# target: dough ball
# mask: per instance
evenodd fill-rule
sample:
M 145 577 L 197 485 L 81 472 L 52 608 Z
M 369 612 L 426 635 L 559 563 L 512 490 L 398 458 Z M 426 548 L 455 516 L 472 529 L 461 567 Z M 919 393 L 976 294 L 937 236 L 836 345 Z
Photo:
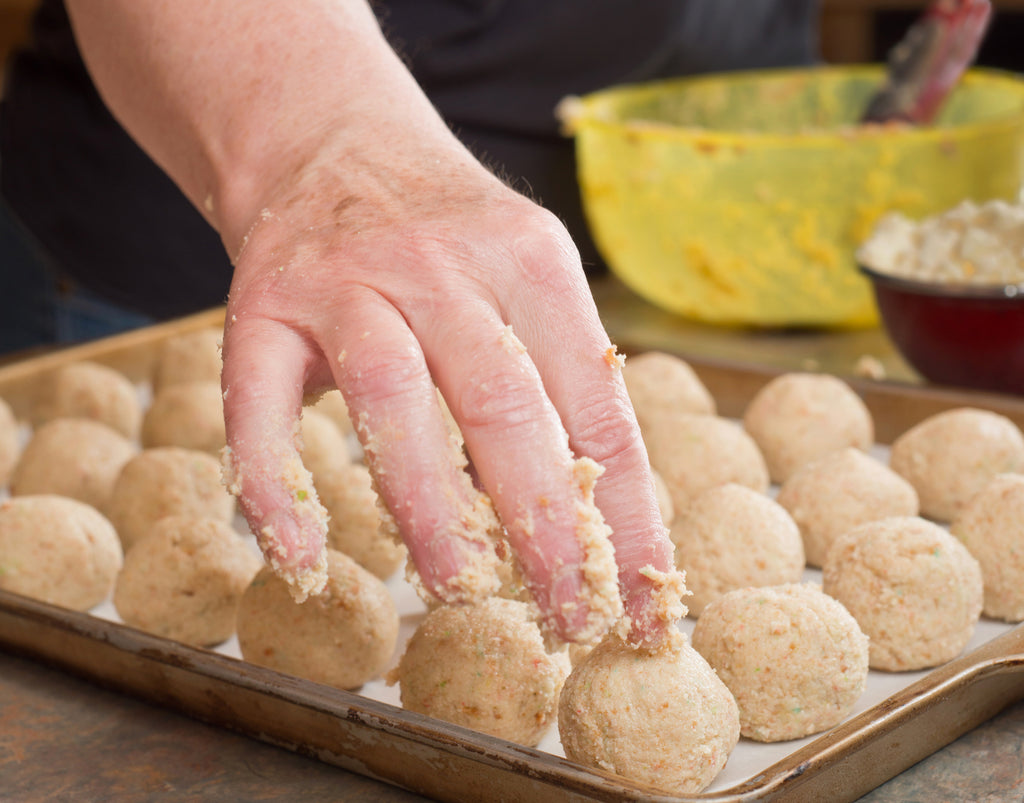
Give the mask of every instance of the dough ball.
M 337 467 L 314 478 L 321 503 L 329 514 L 327 545 L 347 555 L 380 579 L 386 579 L 405 563 L 407 551 L 404 545 L 382 530 L 377 496 L 368 468 L 361 464 L 350 463 Z
M 548 654 L 538 625 L 531 619 L 528 605 L 513 600 L 493 597 L 471 605 L 441 606 L 428 613 L 408 642 L 397 669 L 389 675 L 389 682 L 400 682 L 402 707 L 524 745 L 535 746 L 555 720 L 559 692 L 570 667 L 567 653 Z
M 353 433 L 354 429 L 346 402 L 340 390 L 333 389 L 324 393 L 310 408 L 334 421 L 343 436 L 347 436 Z
M 675 518 L 675 508 L 672 499 L 671 492 L 668 485 L 660 473 L 652 468 L 656 498 L 660 514 L 663 522 L 666 527 L 670 527 Z
M 769 477 L 765 462 L 755 443 L 735 422 L 716 416 L 678 414 L 671 422 L 663 421 L 664 427 L 648 433 L 645 438 L 652 465 L 668 486 L 676 518 L 684 513 L 692 499 L 708 488 L 732 482 L 763 493 L 768 491 Z
M 123 559 L 122 549 L 114 529 L 104 516 L 87 504 L 68 498 L 52 495 L 36 495 L 12 498 L 0 504 L 0 588 L 48 603 L 80 611 L 88 610 L 105 600 L 111 591 Z
M 916 670 L 937 666 L 959 655 L 971 638 L 982 609 L 983 589 L 980 564 L 956 538 L 938 525 L 917 517 L 893 517 L 863 524 L 839 537 L 830 548 L 823 569 L 823 591 L 845 605 L 870 640 L 870 667 L 890 671 Z
M 908 482 L 877 459 L 852 446 L 830 453 L 801 467 L 780 487 L 776 501 L 786 509 L 801 529 L 807 563 L 818 568 L 823 564 L 829 547 L 838 536 L 862 523 L 892 516 L 916 516 L 919 510 L 917 493 Z
M 134 544 L 125 556 L 124 565 L 115 584 L 113 603 L 119 615 L 126 624 L 166 638 L 197 646 L 214 646 L 227 640 L 234 632 L 239 599 L 263 563 L 230 525 L 218 520 L 171 515 L 156 522 L 149 533 Z
M 919 495 L 921 515 L 943 522 L 951 521 L 979 490 L 1000 473 L 1024 473 L 1024 437 L 1019 429 L 1010 419 L 992 412 L 971 408 L 958 408 L 931 416 L 908 430 L 893 442 L 890 454 L 890 467 L 913 485 Z
M 208 453 L 174 447 L 144 449 L 125 464 L 115 484 L 105 511 L 126 550 L 147 534 L 156 521 L 170 515 L 186 515 L 232 522 L 235 510 L 235 502 L 222 485 L 219 461 Z
M 220 382 L 222 366 L 221 343 L 224 332 L 218 328 L 204 328 L 193 332 L 183 333 L 166 339 L 162 344 L 158 353 L 153 373 L 153 389 L 158 392 L 172 384 L 201 381 Z
M 315 485 L 318 477 L 333 470 L 350 464 L 351 458 L 346 439 L 332 418 L 311 408 L 304 408 L 300 422 L 302 443 L 301 455 L 303 463 L 313 476 Z
M 599 768 L 672 794 L 693 794 L 705 789 L 721 771 L 739 738 L 739 713 L 734 697 L 704 659 L 683 639 L 666 651 L 652 654 L 629 647 L 616 636 L 609 635 L 577 664 L 565 682 L 559 703 L 558 728 L 566 757 L 581 764 Z
M 20 443 L 18 423 L 10 407 L 4 399 L 0 397 L 0 487 L 8 483 L 12 471 L 20 455 Z
M 590 652 L 597 646 L 593 644 L 588 644 L 568 643 L 568 654 L 570 662 L 570 666 L 574 668 L 583 661 Z
M 108 426 L 92 419 L 72 418 L 58 418 L 41 425 L 34 433 L 24 450 L 11 478 L 11 495 L 53 494 L 73 498 L 102 510 L 108 501 L 122 467 L 139 452 L 136 444 Z
M 866 451 L 874 443 L 874 425 L 869 411 L 858 395 L 842 380 L 828 374 L 790 373 L 776 377 L 761 389 L 750 402 L 743 417 L 744 428 L 758 445 L 767 463 L 772 481 L 782 483 L 803 465 L 830 452 L 847 447 L 853 447 Z
M 669 533 L 675 547 L 676 565 L 686 573 L 686 587 L 692 594 L 686 601 L 690 615 L 696 618 L 707 605 L 731 590 L 752 586 L 759 587 L 799 582 L 805 566 L 803 546 L 798 527 L 786 511 L 768 496 L 740 485 L 729 483 L 705 491 L 695 498 L 684 514 L 677 518 Z
M 695 626 L 692 637 L 694 648 L 707 660 L 737 700 L 742 736 L 761 742 L 776 742 L 804 737 L 833 727 L 849 715 L 867 686 L 869 650 L 868 641 L 854 617 L 839 603 L 812 584 L 787 584 L 773 587 L 736 589 L 707 606 Z
M 998 476 L 975 495 L 953 522 L 950 529 L 980 564 L 984 589 L 983 613 L 988 617 L 1013 622 L 1024 621 L 1024 474 L 1005 474 Z
M 670 422 L 678 412 L 712 415 L 717 413 L 714 399 L 688 363 L 678 356 L 656 351 L 649 351 L 627 358 L 622 368 L 622 374 L 642 432 L 659 429 L 659 422 L 667 418 Z
M 286 581 L 275 575 L 269 567 L 262 568 L 243 595 L 238 607 L 237 632 L 241 652 L 245 660 L 279 671 L 343 689 L 355 689 L 384 672 L 391 660 L 397 644 L 399 618 L 393 601 L 384 583 L 342 553 L 327 549 L 327 582 L 323 591 L 300 604 L 294 601 Z
M 34 427 L 59 417 L 91 418 L 106 424 L 132 440 L 138 440 L 142 417 L 142 407 L 137 389 L 128 378 L 114 369 L 91 361 L 80 361 L 66 364 L 42 376 L 34 390 L 30 418 Z
M 141 437 L 144 448 L 165 447 L 176 447 L 199 450 L 218 456 L 226 443 L 225 426 L 221 385 L 216 381 L 198 381 L 171 384 L 158 391 L 144 417 Z

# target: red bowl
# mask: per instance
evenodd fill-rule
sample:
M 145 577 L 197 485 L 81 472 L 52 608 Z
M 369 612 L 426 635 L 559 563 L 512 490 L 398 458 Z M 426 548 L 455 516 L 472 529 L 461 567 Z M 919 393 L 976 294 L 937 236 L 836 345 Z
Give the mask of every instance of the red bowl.
M 893 343 L 910 365 L 929 381 L 939 384 L 1024 395 L 1024 285 L 984 286 L 925 282 L 887 275 L 861 265 L 861 270 L 871 281 L 882 320 Z

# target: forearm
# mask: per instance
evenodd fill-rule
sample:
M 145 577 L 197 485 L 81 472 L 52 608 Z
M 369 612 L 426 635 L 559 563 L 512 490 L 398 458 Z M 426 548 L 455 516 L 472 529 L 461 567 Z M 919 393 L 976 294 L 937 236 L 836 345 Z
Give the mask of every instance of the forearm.
M 400 145 L 408 151 L 410 131 L 416 131 L 416 146 L 426 158 L 437 149 L 450 155 L 460 149 L 383 36 L 365 0 L 298 0 L 286 3 L 254 3 L 247 0 L 68 0 L 68 8 L 83 55 L 104 99 L 128 131 L 181 188 L 220 233 L 232 257 L 267 199 L 305 170 L 310 154 L 323 150 L 323 141 L 332 140 L 334 153 L 350 152 L 366 162 L 369 149 L 383 154 Z
M 500 182 L 460 145 L 388 45 L 364 0 L 297 0 L 275 3 L 227 0 L 68 0 L 84 57 L 111 110 L 216 227 L 235 263 L 225 328 L 223 386 L 232 483 L 252 529 L 272 564 L 306 594 L 321 584 L 326 525 L 295 437 L 304 393 L 336 385 L 345 395 L 382 499 L 393 515 L 426 588 L 441 601 L 465 601 L 486 590 L 496 553 L 478 525 L 492 501 L 547 624 L 564 638 L 589 638 L 603 631 L 622 610 L 611 547 L 579 456 L 607 464 L 598 492 L 623 563 L 620 577 L 637 641 L 658 642 L 669 620 L 647 565 L 671 579 L 671 546 L 658 512 L 645 455 L 621 376 L 607 360 L 612 349 L 588 291 L 578 252 L 556 218 Z M 451 452 L 451 436 L 438 404 L 437 389 L 447 402 L 490 501 L 484 500 Z

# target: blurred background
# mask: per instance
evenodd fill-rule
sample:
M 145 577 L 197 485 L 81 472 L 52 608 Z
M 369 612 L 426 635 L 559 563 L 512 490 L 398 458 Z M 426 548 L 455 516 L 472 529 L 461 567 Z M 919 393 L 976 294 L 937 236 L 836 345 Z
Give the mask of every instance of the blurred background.
M 821 0 L 820 29 L 820 50 L 823 61 L 832 64 L 846 64 L 884 61 L 887 52 L 905 33 L 927 4 L 926 0 Z M 1024 48 L 1019 47 L 1024 38 L 1024 0 L 994 0 L 995 15 L 977 60 L 978 65 L 1024 72 Z M 39 259 L 8 215 L 0 213 L 0 297 L 15 298 L 15 292 L 24 292 L 26 282 L 42 282 L 40 272 L 29 267 Z M 39 0 L 0 0 L 0 81 L 12 50 L 27 38 L 30 20 Z M 20 351 L 38 342 L 41 314 L 27 305 L 4 311 L 6 331 L 0 343 L 0 354 Z
M 882 61 L 888 51 L 904 34 L 927 4 L 921 0 L 822 0 L 821 31 L 821 46 L 824 60 L 831 63 L 857 63 Z M 1024 32 L 1024 0 L 994 0 L 995 15 L 977 60 L 978 65 L 1014 70 L 1024 70 L 1024 50 L 1020 46 Z
M 824 60 L 831 63 L 854 63 L 883 60 L 889 48 L 898 41 L 926 4 L 925 0 L 821 0 L 821 47 Z M 992 26 L 982 46 L 978 61 L 979 65 L 1024 71 L 1024 48 L 1019 47 L 1024 38 L 1024 0 L 993 0 L 999 24 Z M 11 50 L 26 36 L 30 17 L 36 5 L 36 0 L 0 0 L 0 56 L 4 65 Z

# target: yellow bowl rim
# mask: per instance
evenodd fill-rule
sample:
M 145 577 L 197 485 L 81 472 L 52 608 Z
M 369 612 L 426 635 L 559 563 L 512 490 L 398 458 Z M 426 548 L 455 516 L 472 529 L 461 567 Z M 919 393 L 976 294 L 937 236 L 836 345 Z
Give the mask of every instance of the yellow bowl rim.
M 1021 108 L 1019 113 L 963 124 L 920 127 L 906 126 L 852 126 L 840 129 L 810 130 L 788 133 L 745 131 L 719 131 L 705 127 L 679 126 L 641 120 L 612 120 L 604 112 L 615 99 L 623 95 L 681 88 L 709 82 L 739 82 L 755 76 L 783 78 L 787 75 L 803 75 L 813 73 L 831 73 L 858 76 L 877 76 L 880 83 L 886 70 L 881 64 L 836 65 L 713 73 L 639 83 L 617 85 L 578 97 L 565 98 L 559 105 L 558 114 L 566 136 L 574 136 L 584 129 L 596 130 L 606 134 L 633 135 L 637 134 L 682 142 L 713 142 L 717 145 L 734 145 L 738 147 L 782 147 L 844 144 L 883 136 L 888 140 L 924 141 L 948 139 L 953 132 L 959 138 L 993 135 L 1024 126 L 1024 79 L 1013 72 L 991 68 L 972 68 L 961 79 L 962 83 L 992 82 L 1005 84 L 1021 94 Z

